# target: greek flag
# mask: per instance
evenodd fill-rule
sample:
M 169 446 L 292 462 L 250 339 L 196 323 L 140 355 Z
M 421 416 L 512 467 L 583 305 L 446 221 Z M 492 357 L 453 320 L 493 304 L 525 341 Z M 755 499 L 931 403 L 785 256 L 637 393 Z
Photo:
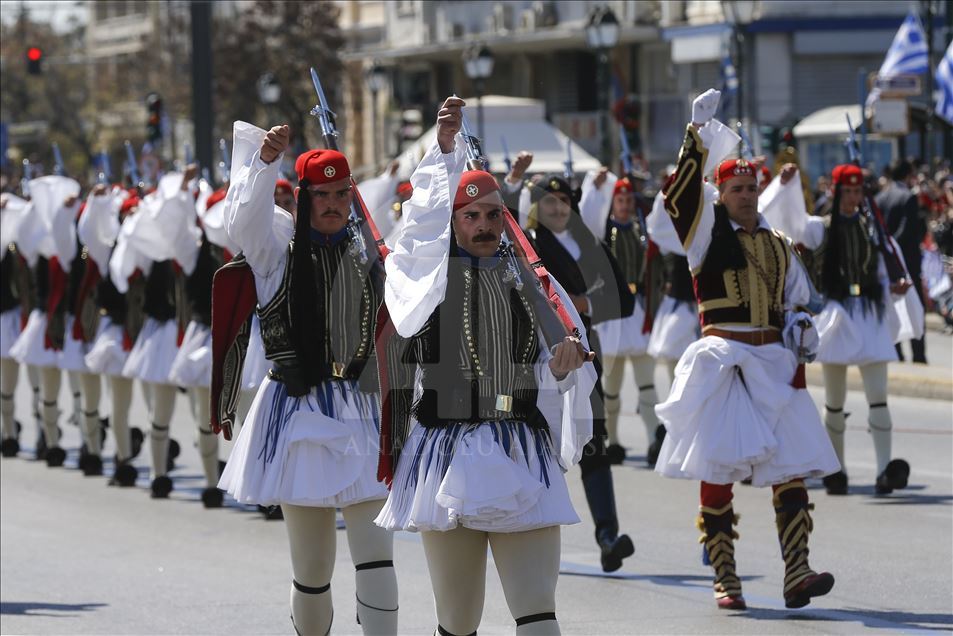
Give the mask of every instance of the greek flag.
M 935 109 L 937 114 L 947 121 L 953 124 L 953 42 L 951 42 L 943 58 L 937 67 L 935 77 L 937 92 L 936 106 Z
M 901 74 L 910 74 L 919 75 L 927 72 L 929 63 L 925 33 L 917 15 L 911 11 L 901 25 L 878 72 L 878 77 L 890 77 Z M 867 102 L 868 106 L 879 98 L 880 91 L 875 88 L 869 96 Z

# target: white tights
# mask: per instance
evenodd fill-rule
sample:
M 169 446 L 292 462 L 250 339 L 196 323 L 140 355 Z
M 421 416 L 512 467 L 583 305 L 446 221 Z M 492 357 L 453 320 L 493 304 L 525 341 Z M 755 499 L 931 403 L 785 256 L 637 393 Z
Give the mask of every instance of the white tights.
M 170 424 L 173 412 L 177 390 L 175 386 L 165 384 L 143 383 L 142 386 L 151 417 L 150 445 L 152 458 L 151 479 L 167 475 L 167 464 L 170 434 Z
M 18 382 L 19 364 L 13 358 L 0 358 L 0 425 L 2 425 L 2 439 L 12 439 L 17 437 L 14 402 L 16 386 Z
M 328 634 L 334 615 L 330 585 L 334 567 L 336 548 L 335 509 L 281 504 L 289 538 L 293 575 L 290 604 L 293 624 L 298 633 L 307 636 Z M 373 524 L 383 505 L 382 499 L 356 504 L 342 509 L 352 560 L 356 568 L 357 613 L 364 634 L 396 634 L 398 600 L 396 576 L 393 566 L 393 534 Z
M 869 431 L 872 436 L 876 458 L 878 475 L 885 469 L 891 458 L 892 424 L 890 413 L 887 406 L 887 386 L 888 382 L 887 363 L 881 362 L 859 366 L 869 410 L 868 421 Z M 843 409 L 846 398 L 847 386 L 846 379 L 847 365 L 823 364 L 825 388 L 825 424 L 835 451 L 842 466 L 844 466 L 844 436 L 846 428 L 846 416 Z
M 560 530 L 558 525 L 535 530 L 509 533 L 490 533 L 459 527 L 446 532 L 428 531 L 421 534 L 434 594 L 438 624 L 444 631 L 460 636 L 474 633 L 479 626 L 484 606 L 487 546 L 491 547 L 508 607 L 517 625 L 516 634 L 560 634 L 555 615 L 555 594 L 560 558 Z
M 606 424 L 609 444 L 619 444 L 618 435 L 618 420 L 621 407 L 619 395 L 623 381 L 626 361 L 631 363 L 639 393 L 638 400 L 638 409 L 645 427 L 649 444 L 655 439 L 655 432 L 659 423 L 655 413 L 655 407 L 658 401 L 657 394 L 654 385 L 654 377 L 655 359 L 647 355 L 616 357 L 606 356 L 603 360 L 603 375 L 602 380 L 605 398 Z

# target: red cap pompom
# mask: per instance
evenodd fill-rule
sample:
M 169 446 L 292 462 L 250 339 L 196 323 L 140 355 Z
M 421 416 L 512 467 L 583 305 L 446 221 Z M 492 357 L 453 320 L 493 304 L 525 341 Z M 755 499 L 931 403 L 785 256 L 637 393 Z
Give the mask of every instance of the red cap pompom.
M 409 181 L 403 181 L 398 185 L 397 190 L 397 195 L 401 202 L 407 201 L 412 197 L 413 191 L 413 187 Z

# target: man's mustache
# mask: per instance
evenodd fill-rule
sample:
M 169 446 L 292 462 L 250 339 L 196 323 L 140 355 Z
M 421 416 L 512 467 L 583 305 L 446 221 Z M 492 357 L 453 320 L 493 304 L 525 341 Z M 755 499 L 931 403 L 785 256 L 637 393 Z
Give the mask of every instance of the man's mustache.
M 473 240 L 474 243 L 487 242 L 497 242 L 500 240 L 494 234 L 490 233 L 482 233 L 476 235 Z
M 343 216 L 341 212 L 337 211 L 338 210 L 329 209 L 322 213 L 321 216 L 335 216 L 339 218 Z

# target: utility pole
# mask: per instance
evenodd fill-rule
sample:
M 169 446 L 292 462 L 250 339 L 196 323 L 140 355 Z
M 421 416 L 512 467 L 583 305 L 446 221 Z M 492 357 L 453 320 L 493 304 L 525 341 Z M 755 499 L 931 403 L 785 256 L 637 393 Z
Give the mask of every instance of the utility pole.
M 213 167 L 213 136 L 212 87 L 213 83 L 212 72 L 211 27 L 211 2 L 195 1 L 190 4 L 191 18 L 192 56 L 191 66 L 192 72 L 192 107 L 196 152 L 196 159 L 200 166 Z

